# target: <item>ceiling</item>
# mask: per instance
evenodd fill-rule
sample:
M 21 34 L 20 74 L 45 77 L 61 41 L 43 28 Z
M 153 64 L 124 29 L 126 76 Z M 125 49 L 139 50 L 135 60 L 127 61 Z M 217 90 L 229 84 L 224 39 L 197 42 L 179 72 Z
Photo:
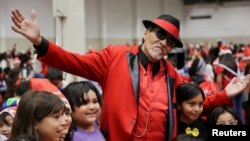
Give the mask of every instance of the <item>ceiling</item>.
M 184 1 L 184 5 L 188 5 L 199 4 L 204 4 L 215 3 L 222 4 L 228 2 L 239 2 L 246 1 L 250 1 L 250 0 L 182 0 Z

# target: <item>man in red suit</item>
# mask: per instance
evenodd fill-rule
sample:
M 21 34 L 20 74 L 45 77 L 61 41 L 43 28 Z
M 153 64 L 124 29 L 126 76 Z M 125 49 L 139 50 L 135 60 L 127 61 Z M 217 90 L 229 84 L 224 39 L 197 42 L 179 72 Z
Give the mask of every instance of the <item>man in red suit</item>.
M 12 20 L 14 24 L 12 28 L 15 32 L 20 33 L 33 43 L 35 48 L 38 52 L 38 59 L 43 62 L 66 72 L 86 78 L 98 82 L 101 86 L 103 90 L 103 100 L 100 127 L 107 140 L 114 141 L 136 141 L 155 140 L 157 141 L 174 140 L 177 133 L 176 101 L 175 88 L 180 84 L 184 82 L 170 62 L 162 58 L 175 47 L 184 47 L 179 36 L 179 20 L 170 15 L 161 15 L 153 21 L 146 20 L 142 21 L 146 29 L 143 35 L 143 41 L 141 45 L 137 45 L 130 47 L 123 45 L 116 46 L 110 45 L 99 52 L 94 52 L 90 54 L 82 55 L 76 53 L 72 53 L 63 49 L 55 44 L 47 40 L 40 35 L 40 29 L 37 23 L 36 15 L 34 10 L 32 11 L 31 20 L 27 19 L 18 9 L 12 10 Z M 240 82 L 234 80 L 229 86 L 229 88 L 216 95 L 207 98 L 204 104 L 204 108 L 207 109 L 215 106 L 229 103 L 229 97 L 233 96 L 244 89 L 249 81 L 248 77 Z

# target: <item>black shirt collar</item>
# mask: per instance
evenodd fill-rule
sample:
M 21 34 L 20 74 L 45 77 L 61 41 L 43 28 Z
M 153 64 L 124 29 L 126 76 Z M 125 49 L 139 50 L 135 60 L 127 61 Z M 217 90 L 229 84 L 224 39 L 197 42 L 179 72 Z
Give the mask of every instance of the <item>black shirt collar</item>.
M 141 45 L 139 48 L 139 52 L 138 56 L 139 60 L 145 69 L 147 68 L 147 66 L 150 62 L 145 54 L 142 50 L 142 49 Z
M 145 69 L 146 70 L 147 70 L 147 66 L 150 62 L 145 54 L 142 50 L 142 46 L 139 47 L 139 52 L 138 56 L 139 60 Z M 153 63 L 153 71 L 152 69 L 153 73 L 153 75 L 154 77 L 159 70 L 160 68 L 160 61 L 159 61 L 155 63 Z

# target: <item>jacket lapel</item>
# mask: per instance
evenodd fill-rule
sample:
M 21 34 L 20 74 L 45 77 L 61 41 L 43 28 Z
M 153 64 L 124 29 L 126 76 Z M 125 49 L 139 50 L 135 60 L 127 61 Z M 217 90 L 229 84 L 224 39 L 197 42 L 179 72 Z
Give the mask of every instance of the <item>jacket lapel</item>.
M 138 102 L 139 98 L 139 75 L 140 77 L 139 70 L 139 64 L 138 55 L 132 53 L 128 51 L 127 54 L 128 62 L 130 73 L 131 78 L 133 85 L 133 86 L 134 93 L 136 100 L 137 105 L 139 101 Z
M 172 101 L 174 88 L 175 79 L 170 77 L 168 73 L 166 71 L 166 77 L 167 87 L 168 93 L 167 91 L 168 103 L 168 113 L 167 122 L 166 129 L 167 135 L 166 133 L 167 138 L 166 138 L 167 140 L 165 141 L 171 141 L 173 132 L 174 130 L 174 122 L 173 107 L 174 109 Z

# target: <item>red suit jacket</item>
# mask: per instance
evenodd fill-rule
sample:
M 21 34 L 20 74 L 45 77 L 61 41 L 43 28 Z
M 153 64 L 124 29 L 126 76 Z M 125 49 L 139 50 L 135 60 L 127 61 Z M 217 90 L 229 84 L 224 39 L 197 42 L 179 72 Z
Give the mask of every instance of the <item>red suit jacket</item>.
M 48 42 L 48 52 L 43 56 L 38 56 L 39 60 L 47 64 L 69 73 L 96 81 L 101 85 L 103 92 L 103 101 L 101 119 L 101 130 L 105 132 L 108 136 L 107 140 L 114 141 L 132 141 L 132 131 L 134 126 L 134 122 L 137 118 L 137 100 L 139 92 L 139 65 L 138 54 L 139 50 L 138 46 L 129 47 L 121 45 L 119 46 L 113 46 L 111 45 L 99 52 L 95 52 L 86 55 L 74 53 L 71 53 L 59 47 L 53 43 Z M 224 101 L 229 102 L 224 91 L 223 93 L 207 99 L 204 104 L 204 108 L 219 105 Z M 174 67 L 168 62 L 166 62 L 166 66 L 169 77 L 174 80 L 173 88 L 176 88 L 180 84 L 184 82 L 176 71 Z M 171 132 L 170 130 L 171 135 L 166 135 L 166 140 L 172 140 L 176 137 L 177 125 L 176 108 L 173 107 L 173 127 Z M 176 102 L 175 93 L 175 89 L 173 89 L 173 95 L 171 100 L 174 104 Z

